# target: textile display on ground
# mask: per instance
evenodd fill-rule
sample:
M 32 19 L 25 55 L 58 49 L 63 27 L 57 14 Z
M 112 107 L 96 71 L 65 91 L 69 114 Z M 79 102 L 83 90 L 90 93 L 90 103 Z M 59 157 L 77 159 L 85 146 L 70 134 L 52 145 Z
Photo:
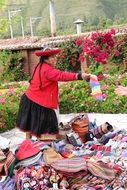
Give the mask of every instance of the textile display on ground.
M 59 189 L 82 190 L 127 190 L 127 131 L 124 129 L 119 130 L 112 126 L 110 123 L 106 122 L 99 126 L 94 123 L 85 121 L 86 114 L 83 115 L 80 115 L 69 122 L 65 125 L 60 125 L 60 131 L 62 135 L 62 139 L 51 140 L 47 138 L 44 140 L 24 140 L 16 149 L 15 153 L 12 153 L 9 148 L 9 140 L 0 136 L 0 190 L 40 190 Z M 72 125 L 71 126 L 73 120 L 82 120 L 82 122 L 77 122 L 78 124 L 80 123 L 83 128 L 83 120 L 84 122 L 84 126 L 89 128 L 84 130 L 84 139 L 80 138 L 81 128 L 78 135 L 78 130 L 74 131 Z

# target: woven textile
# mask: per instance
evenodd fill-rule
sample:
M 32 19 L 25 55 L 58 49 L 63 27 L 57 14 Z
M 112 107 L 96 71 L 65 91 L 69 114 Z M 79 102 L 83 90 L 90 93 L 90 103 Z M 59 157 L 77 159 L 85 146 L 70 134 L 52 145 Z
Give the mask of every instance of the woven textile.
M 8 178 L 5 180 L 5 181 L 0 183 L 0 190 L 16 190 L 16 187 L 15 178 L 6 177 Z
M 6 155 L 6 159 L 4 159 L 4 160 L 0 162 L 0 174 L 6 175 L 5 174 L 7 175 L 8 173 L 8 171 L 12 163 L 14 162 L 15 158 L 15 157 L 11 151 L 7 153 L 9 154 Z
M 96 75 L 90 75 L 90 85 L 92 92 L 91 94 L 95 99 L 99 101 L 103 100 L 103 96 L 101 90 L 100 85 L 98 81 L 98 79 Z
M 6 157 L 2 150 L 0 148 L 0 162 L 5 159 L 6 159 Z
M 102 162 L 103 161 L 98 162 L 94 162 L 89 160 L 87 163 L 88 170 L 95 176 L 100 177 L 104 179 L 106 179 L 110 180 L 114 179 L 116 174 L 114 170 L 113 168 L 112 170 L 112 168 L 108 166 L 109 165 Z
M 51 164 L 52 167 L 56 169 L 55 170 L 67 172 L 69 173 L 70 172 L 78 172 L 83 170 L 88 171 L 94 175 L 95 176 L 101 177 L 101 178 L 110 180 L 115 178 L 116 173 L 115 173 L 114 169 L 113 169 L 106 164 L 100 161 L 101 162 L 94 162 L 90 160 L 85 161 L 85 159 L 80 157 L 78 157 L 74 158 L 61 160 L 58 160 L 58 161 Z
M 44 150 L 43 155 L 44 163 L 45 161 L 46 165 L 49 165 L 54 162 L 60 159 L 62 159 L 62 157 L 59 153 L 55 152 L 56 151 L 52 148 L 48 148 L 47 150 Z
M 85 159 L 80 157 L 75 157 L 77 158 L 66 159 L 58 160 L 58 161 L 51 164 L 52 167 L 56 170 L 67 172 L 69 173 L 70 172 L 78 172 L 83 170 L 87 171 L 87 168 Z

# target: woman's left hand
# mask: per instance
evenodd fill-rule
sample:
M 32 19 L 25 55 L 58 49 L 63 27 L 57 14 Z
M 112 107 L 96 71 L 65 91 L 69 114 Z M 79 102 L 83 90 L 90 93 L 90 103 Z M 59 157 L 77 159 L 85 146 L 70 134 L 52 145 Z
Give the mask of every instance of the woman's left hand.
M 90 74 L 84 73 L 82 73 L 82 79 L 87 81 L 88 83 L 90 79 Z

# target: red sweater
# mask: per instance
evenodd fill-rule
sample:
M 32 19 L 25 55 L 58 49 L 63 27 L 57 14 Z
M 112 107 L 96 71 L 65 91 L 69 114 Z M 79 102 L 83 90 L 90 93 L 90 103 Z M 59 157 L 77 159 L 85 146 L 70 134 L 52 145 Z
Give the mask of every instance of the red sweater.
M 76 73 L 64 72 L 62 72 L 45 63 L 42 65 L 41 72 L 41 77 L 42 85 L 42 89 L 39 88 L 40 84 L 39 73 L 39 67 L 41 66 L 38 66 L 29 86 L 25 94 L 26 94 L 27 97 L 34 102 L 42 106 L 53 109 L 57 109 L 58 107 L 58 81 L 72 81 L 77 80 Z

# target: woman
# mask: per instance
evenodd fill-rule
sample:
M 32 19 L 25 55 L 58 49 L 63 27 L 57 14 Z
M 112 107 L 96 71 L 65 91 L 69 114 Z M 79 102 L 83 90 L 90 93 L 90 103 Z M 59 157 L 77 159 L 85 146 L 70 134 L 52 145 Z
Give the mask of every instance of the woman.
M 91 76 L 85 73 L 80 74 L 76 73 L 63 72 L 59 70 L 55 69 L 56 63 L 56 56 L 60 51 L 60 49 L 53 49 L 45 48 L 41 51 L 38 51 L 34 53 L 41 58 L 40 59 L 40 60 L 36 67 L 34 71 L 28 88 L 23 96 L 22 96 L 19 108 L 19 110 L 16 123 L 18 128 L 26 132 L 26 137 L 27 139 L 31 138 L 32 133 L 33 134 L 39 137 L 43 134 L 58 134 L 58 124 L 57 117 L 55 111 L 58 107 L 58 81 L 66 81 L 85 80 L 89 80 L 90 77 Z

